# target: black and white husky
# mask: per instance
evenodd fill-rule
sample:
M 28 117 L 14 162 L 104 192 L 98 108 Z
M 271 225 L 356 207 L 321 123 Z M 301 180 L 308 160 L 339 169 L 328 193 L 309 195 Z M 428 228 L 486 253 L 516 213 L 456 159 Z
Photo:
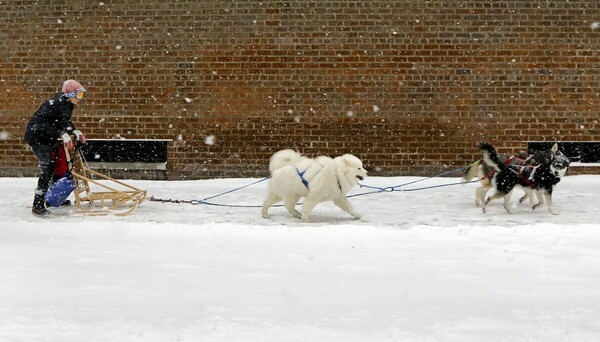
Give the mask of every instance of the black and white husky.
M 486 194 L 492 189 L 492 180 L 497 170 L 493 167 L 485 163 L 482 158 L 466 167 L 463 177 L 464 181 L 469 181 L 475 178 L 479 179 L 480 186 L 476 189 L 475 196 L 475 202 L 476 206 L 483 206 Z M 558 150 L 558 145 L 554 143 L 554 146 L 546 150 L 540 151 L 536 151 L 532 154 L 524 153 L 520 153 L 503 158 L 505 164 L 509 165 L 513 168 L 518 166 L 520 169 L 524 168 L 535 167 L 543 163 L 549 163 L 554 154 L 553 149 Z M 534 202 L 534 198 L 527 190 L 524 195 L 519 199 L 519 203 L 522 203 L 529 198 L 531 206 L 535 208 L 539 206 L 543 205 L 543 199 L 539 191 L 534 191 L 537 196 L 538 202 Z
M 510 213 L 509 203 L 512 190 L 518 185 L 523 188 L 528 195 L 531 196 L 531 192 L 537 190 L 541 194 L 540 199 L 540 203 L 545 201 L 551 214 L 559 214 L 554 209 L 552 203 L 552 194 L 554 187 L 567 172 L 569 167 L 570 161 L 566 156 L 559 151 L 556 144 L 552 147 L 550 155 L 546 158 L 540 158 L 539 165 L 527 165 L 523 166 L 506 164 L 500 159 L 495 149 L 492 145 L 486 143 L 482 143 L 478 146 L 483 152 L 483 159 L 485 163 L 495 169 L 496 173 L 492 177 L 492 187 L 495 188 L 495 193 L 488 197 L 483 206 L 483 212 L 487 212 L 487 205 L 495 199 L 504 198 L 504 208 Z M 539 204 L 532 207 L 535 209 Z

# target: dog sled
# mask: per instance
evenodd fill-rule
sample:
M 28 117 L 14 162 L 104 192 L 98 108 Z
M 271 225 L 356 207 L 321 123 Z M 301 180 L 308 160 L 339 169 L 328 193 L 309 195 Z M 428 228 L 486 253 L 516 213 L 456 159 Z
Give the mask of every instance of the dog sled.
M 77 211 L 85 215 L 127 215 L 137 208 L 143 201 L 147 199 L 147 190 L 142 190 L 93 170 L 87 166 L 80 150 L 80 146 L 77 146 L 74 151 L 70 151 L 67 147 L 62 146 L 58 148 L 57 163 L 57 167 L 61 162 L 62 154 L 64 151 L 64 158 L 67 164 L 68 171 L 65 177 L 71 177 L 72 181 L 71 188 L 75 199 L 74 204 Z M 68 196 L 70 192 L 66 194 Z

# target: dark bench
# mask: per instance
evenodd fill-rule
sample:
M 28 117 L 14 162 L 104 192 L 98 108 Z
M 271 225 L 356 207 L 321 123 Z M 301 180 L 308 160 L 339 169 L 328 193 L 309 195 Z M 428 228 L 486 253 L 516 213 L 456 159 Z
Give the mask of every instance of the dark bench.
M 576 166 L 586 166 L 586 164 L 591 166 L 598 166 L 597 163 L 600 163 L 600 142 L 595 141 L 587 142 L 577 142 L 567 141 L 565 142 L 528 142 L 528 153 L 532 153 L 535 151 L 545 150 L 551 148 L 554 143 L 558 143 L 558 147 L 571 161 L 577 163 Z M 596 165 L 590 165 L 590 164 L 596 163 Z
M 167 167 L 167 144 L 173 140 L 163 139 L 88 139 L 86 144 L 81 146 L 81 152 L 84 159 L 91 169 L 130 171 L 166 171 Z

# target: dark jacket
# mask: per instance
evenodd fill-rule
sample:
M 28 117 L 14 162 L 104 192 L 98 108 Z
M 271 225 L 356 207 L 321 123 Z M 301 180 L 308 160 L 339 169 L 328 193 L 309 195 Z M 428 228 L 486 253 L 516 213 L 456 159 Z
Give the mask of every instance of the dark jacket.
M 56 144 L 62 133 L 66 132 L 71 133 L 75 128 L 71 121 L 73 110 L 75 105 L 62 93 L 58 93 L 52 98 L 44 102 L 34 114 L 27 126 L 25 134 L 25 139 L 29 145 L 52 145 Z

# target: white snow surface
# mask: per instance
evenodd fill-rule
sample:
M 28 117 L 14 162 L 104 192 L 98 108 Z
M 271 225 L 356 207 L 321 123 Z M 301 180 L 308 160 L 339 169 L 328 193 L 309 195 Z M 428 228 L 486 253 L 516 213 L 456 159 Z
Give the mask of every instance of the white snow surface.
M 553 216 L 544 208 L 532 212 L 528 206 L 514 203 L 513 214 L 506 213 L 500 200 L 491 204 L 486 215 L 474 205 L 475 183 L 409 192 L 382 192 L 349 199 L 364 217 L 357 221 L 328 202 L 318 206 L 308 224 L 292 217 L 281 207 L 271 208 L 272 219 L 262 219 L 259 208 L 236 208 L 204 205 L 158 203 L 147 201 L 128 216 L 84 216 L 72 208 L 53 209 L 50 218 L 33 217 L 30 209 L 36 182 L 35 178 L 0 178 L 0 216 L 4 222 L 0 231 L 0 341 L 227 341 L 311 341 L 418 341 L 439 342 L 526 341 L 600 341 L 600 175 L 568 176 L 557 186 L 553 200 L 561 215 Z M 198 200 L 252 183 L 256 178 L 183 181 L 128 181 L 158 198 Z M 260 205 L 266 192 L 266 181 L 210 200 L 217 204 Z M 413 177 L 368 177 L 363 183 L 380 187 L 393 186 L 420 179 Z M 459 178 L 433 178 L 399 188 L 404 189 L 459 182 Z M 351 195 L 370 190 L 356 188 Z

